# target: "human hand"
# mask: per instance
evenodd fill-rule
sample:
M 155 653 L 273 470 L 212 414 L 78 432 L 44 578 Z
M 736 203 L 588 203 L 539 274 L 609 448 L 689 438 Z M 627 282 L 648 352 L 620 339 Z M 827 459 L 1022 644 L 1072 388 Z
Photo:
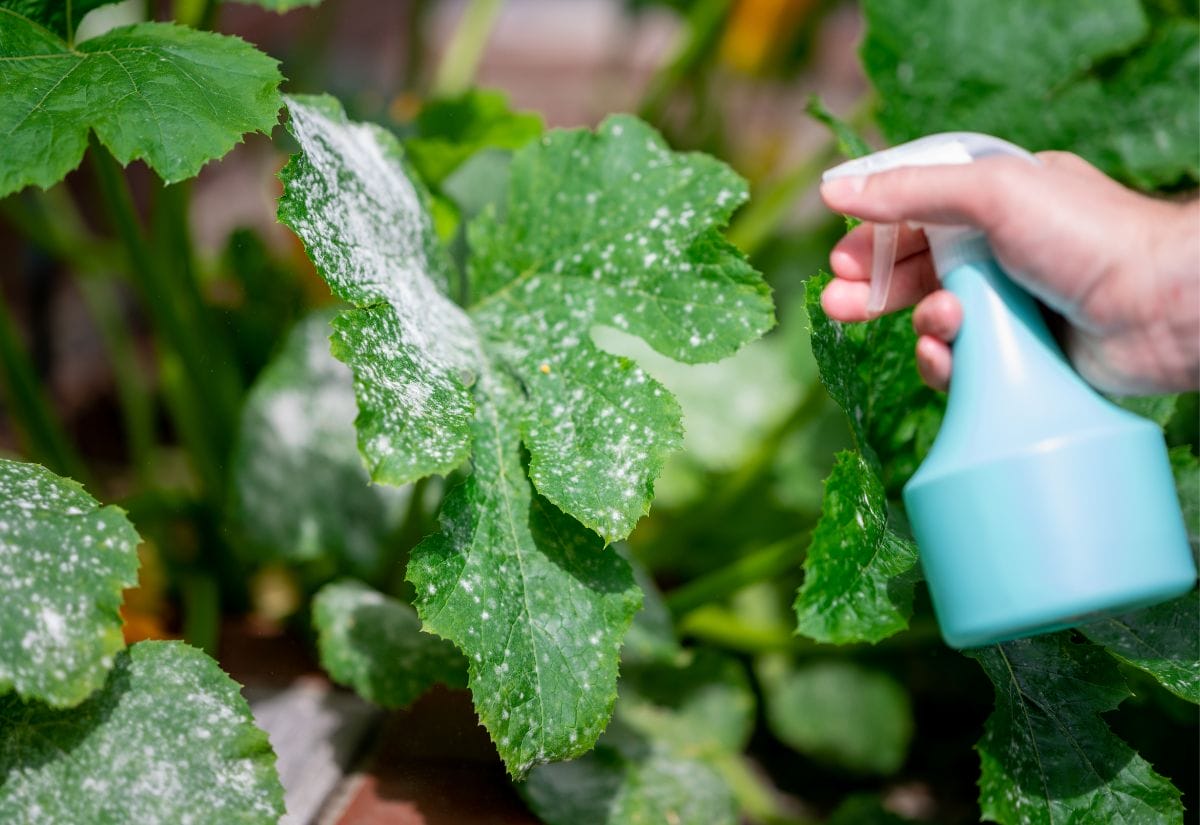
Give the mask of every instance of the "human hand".
M 872 222 L 901 223 L 893 280 L 884 313 L 917 304 L 912 321 L 919 337 L 916 349 L 918 368 L 925 382 L 935 389 L 947 389 L 951 371 L 950 345 L 962 322 L 962 309 L 954 295 L 939 288 L 923 231 L 905 227 L 902 222 L 974 226 L 984 231 L 1001 266 L 1014 280 L 1066 320 L 1066 352 L 1083 377 L 1098 388 L 1116 394 L 1147 394 L 1195 389 L 1200 385 L 1200 202 L 1181 204 L 1155 200 L 1124 188 L 1080 158 L 1067 152 L 1040 153 L 1041 166 L 1012 158 L 988 158 L 972 164 L 903 168 L 860 178 L 841 178 L 822 185 L 821 196 L 830 208 L 868 221 L 847 234 L 832 251 L 830 261 L 835 277 L 822 293 L 822 306 L 831 319 L 848 322 L 865 321 L 873 243 Z

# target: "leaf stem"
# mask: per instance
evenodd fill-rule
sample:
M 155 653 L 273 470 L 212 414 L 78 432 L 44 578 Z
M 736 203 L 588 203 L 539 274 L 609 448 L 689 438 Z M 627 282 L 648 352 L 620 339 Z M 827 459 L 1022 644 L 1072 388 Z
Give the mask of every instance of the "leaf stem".
M 465 92 L 472 84 L 484 51 L 502 4 L 501 0 L 470 0 L 439 64 L 431 91 L 432 96 L 438 97 L 451 96 Z
M 87 469 L 42 391 L 36 372 L 22 343 L 20 334 L 6 301 L 0 300 L 0 369 L 5 387 L 6 404 L 24 437 L 30 456 L 58 474 L 70 477 L 90 487 Z
M 709 760 L 728 785 L 742 812 L 750 822 L 759 825 L 816 825 L 814 820 L 791 813 L 782 805 L 778 793 L 772 785 L 757 773 L 751 761 L 744 754 L 722 753 L 710 756 Z
M 810 533 L 805 531 L 792 537 L 773 543 L 742 557 L 715 571 L 695 579 L 680 587 L 675 589 L 665 596 L 665 603 L 672 614 L 678 617 L 709 603 L 723 599 L 750 584 L 772 578 L 795 568 L 802 558 L 810 538 Z

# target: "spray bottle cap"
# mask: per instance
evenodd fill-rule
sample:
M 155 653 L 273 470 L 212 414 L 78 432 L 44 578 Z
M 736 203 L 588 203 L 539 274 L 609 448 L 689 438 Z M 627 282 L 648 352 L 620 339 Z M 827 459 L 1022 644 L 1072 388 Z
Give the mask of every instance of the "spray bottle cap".
M 1024 149 L 1001 139 L 979 133 L 955 132 L 931 135 L 846 162 L 824 172 L 822 183 L 843 177 L 862 176 L 904 167 L 965 164 L 990 156 L 1013 156 L 1035 163 L 1037 159 Z M 926 231 L 938 278 L 960 264 L 990 256 L 983 233 L 970 227 L 920 225 Z M 874 246 L 867 311 L 873 317 L 882 312 L 886 304 L 893 273 L 899 228 L 898 224 L 875 224 Z

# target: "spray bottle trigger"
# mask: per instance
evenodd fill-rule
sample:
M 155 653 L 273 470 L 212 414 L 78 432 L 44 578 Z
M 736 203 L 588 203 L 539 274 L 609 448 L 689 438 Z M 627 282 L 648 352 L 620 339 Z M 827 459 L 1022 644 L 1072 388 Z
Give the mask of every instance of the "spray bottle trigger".
M 876 223 L 873 227 L 873 251 L 869 293 L 866 308 L 868 314 L 872 319 L 882 314 L 886 305 L 892 280 L 900 225 Z

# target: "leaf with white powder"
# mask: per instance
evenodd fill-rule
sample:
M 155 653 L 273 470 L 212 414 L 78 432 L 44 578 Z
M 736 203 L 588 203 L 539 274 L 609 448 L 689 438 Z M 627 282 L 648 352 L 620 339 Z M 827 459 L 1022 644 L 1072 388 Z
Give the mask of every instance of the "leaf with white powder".
M 8 823 L 155 823 L 182 825 L 218 822 L 239 825 L 275 824 L 284 813 L 282 793 L 266 734 L 257 729 L 237 684 L 202 652 L 178 642 L 142 642 L 120 653 L 104 687 L 86 702 L 71 710 L 56 710 L 37 703 L 24 703 L 11 694 L 0 699 L 0 821 Z
M 119 507 L 101 507 L 77 482 L 57 476 L 41 466 L 0 459 L 0 628 L 0 694 L 11 689 L 23 697 L 40 700 L 59 708 L 78 704 L 102 684 L 116 654 L 124 645 L 119 611 L 123 590 L 137 582 L 139 537 Z

